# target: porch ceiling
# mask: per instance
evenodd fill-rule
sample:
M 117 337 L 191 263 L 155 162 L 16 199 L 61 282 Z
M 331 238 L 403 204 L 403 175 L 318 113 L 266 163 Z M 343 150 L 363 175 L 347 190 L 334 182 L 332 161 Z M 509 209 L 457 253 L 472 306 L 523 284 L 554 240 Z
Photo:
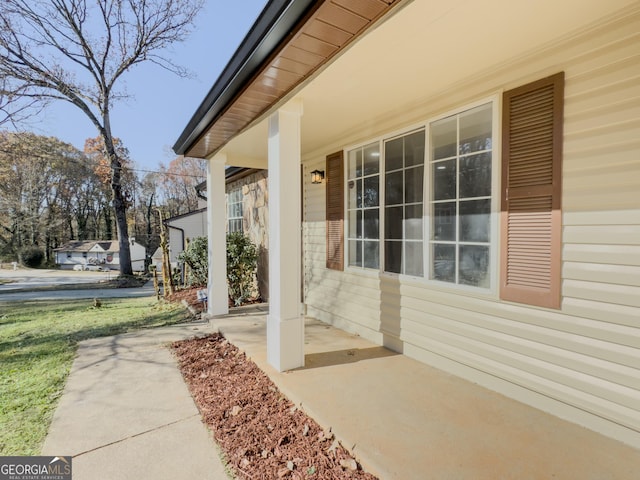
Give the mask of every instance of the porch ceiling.
M 408 106 L 428 101 L 451 90 L 454 85 L 471 81 L 478 75 L 485 75 L 494 68 L 539 49 L 633 4 L 636 0 L 562 0 L 539 0 L 533 3 L 527 0 L 492 0 L 485 2 L 470 0 L 442 0 L 432 1 L 414 0 L 400 3 L 391 16 L 360 38 L 313 75 L 313 81 L 306 79 L 292 92 L 303 100 L 302 135 L 303 156 L 349 136 L 356 130 L 366 137 L 380 134 L 381 125 L 406 111 Z M 255 118 L 253 125 L 229 141 L 217 140 L 230 165 L 267 168 L 267 116 L 287 98 L 275 103 Z M 250 107 L 249 95 L 233 107 Z M 222 124 L 214 124 L 209 133 L 224 129 Z M 216 150 L 197 150 L 199 155 L 209 154 Z

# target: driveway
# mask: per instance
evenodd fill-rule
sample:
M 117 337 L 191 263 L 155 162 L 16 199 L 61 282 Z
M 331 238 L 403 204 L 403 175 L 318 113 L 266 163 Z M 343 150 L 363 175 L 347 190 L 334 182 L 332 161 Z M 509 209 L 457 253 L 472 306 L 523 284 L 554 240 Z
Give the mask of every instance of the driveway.
M 90 284 L 114 278 L 118 275 L 118 271 L 103 272 L 56 270 L 47 270 L 18 268 L 18 270 L 0 269 L 0 302 L 32 300 L 70 299 L 85 298 L 116 298 L 125 297 L 129 298 L 151 296 L 155 294 L 152 283 L 148 282 L 144 287 L 135 288 L 76 289 L 78 284 Z M 64 285 L 74 285 L 74 289 L 64 289 Z M 42 290 L 42 287 L 54 287 L 54 289 Z M 3 283 L 7 280 L 11 283 Z
M 48 270 L 19 268 L 16 270 L 4 268 L 0 270 L 0 292 L 28 288 L 59 285 L 66 284 L 93 283 L 114 278 L 120 272 L 114 271 L 105 272 L 85 271 L 61 270 Z M 11 283 L 3 283 L 8 280 Z
M 0 305 L 4 302 L 9 302 L 31 300 L 61 300 L 91 298 L 129 298 L 150 297 L 156 295 L 152 284 L 149 281 L 145 286 L 133 288 L 84 289 L 76 290 L 63 290 L 31 291 L 22 291 L 14 292 L 0 291 Z

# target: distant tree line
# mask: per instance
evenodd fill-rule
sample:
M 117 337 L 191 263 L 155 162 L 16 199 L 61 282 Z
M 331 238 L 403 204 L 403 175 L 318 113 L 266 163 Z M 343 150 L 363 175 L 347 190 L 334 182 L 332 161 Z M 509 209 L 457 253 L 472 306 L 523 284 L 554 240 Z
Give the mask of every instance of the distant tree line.
M 33 252 L 34 247 L 42 251 L 45 264 L 54 265 L 54 249 L 71 240 L 116 240 L 117 232 L 110 182 L 111 166 L 101 138 L 88 139 L 82 151 L 53 137 L 40 136 L 32 133 L 0 132 L 0 262 L 17 261 L 22 251 Z M 178 157 L 167 166 L 159 165 L 157 172 L 146 172 L 140 177 L 136 171 L 128 151 L 117 138 L 115 144 L 122 162 L 121 176 L 130 236 L 145 247 L 150 257 L 159 245 L 159 225 L 158 208 L 162 209 L 164 219 L 196 210 L 198 205 L 195 186 L 206 178 L 204 166 L 200 161 Z

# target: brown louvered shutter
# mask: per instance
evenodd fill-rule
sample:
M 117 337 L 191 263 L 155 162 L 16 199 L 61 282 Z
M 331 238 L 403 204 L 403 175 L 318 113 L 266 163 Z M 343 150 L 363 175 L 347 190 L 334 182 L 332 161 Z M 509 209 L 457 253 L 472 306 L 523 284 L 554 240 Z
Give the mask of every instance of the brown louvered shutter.
M 504 93 L 503 102 L 503 143 L 501 217 L 501 299 L 551 308 L 560 308 L 561 246 L 561 200 L 562 134 L 564 86 L 564 73 L 560 73 Z
M 326 266 L 328 269 L 343 270 L 344 258 L 344 226 L 343 222 L 344 216 L 344 185 L 343 152 L 341 151 L 326 157 L 326 249 L 327 253 Z

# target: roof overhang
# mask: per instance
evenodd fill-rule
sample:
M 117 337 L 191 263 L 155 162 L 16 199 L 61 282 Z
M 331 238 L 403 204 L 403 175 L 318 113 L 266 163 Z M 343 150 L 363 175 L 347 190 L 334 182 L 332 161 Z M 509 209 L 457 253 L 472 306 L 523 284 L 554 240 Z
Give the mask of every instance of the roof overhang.
M 304 114 L 301 119 L 301 153 L 304 158 L 321 158 L 332 151 L 372 139 L 411 125 L 421 125 L 433 115 L 443 115 L 459 105 L 495 96 L 501 91 L 568 67 L 557 59 L 558 45 L 575 48 L 576 43 L 589 45 L 594 30 L 638 11 L 638 0 L 539 0 L 529 5 L 524 16 L 522 3 L 511 0 L 490 0 L 483 2 L 468 0 L 399 1 L 392 3 L 379 0 L 328 0 L 315 2 L 262 64 L 250 81 L 236 85 L 238 94 L 222 106 L 219 114 L 207 123 L 202 117 L 199 132 L 191 132 L 193 140 L 184 146 L 186 155 L 208 158 L 217 153 L 223 154 L 227 165 L 255 168 L 268 168 L 268 116 L 294 97 L 303 101 Z M 353 18 L 350 10 L 354 5 L 380 8 L 369 12 L 370 20 L 362 20 L 361 29 L 340 38 L 346 42 L 339 47 L 337 37 L 352 27 L 340 23 Z M 289 62 L 291 58 L 317 60 L 315 64 Z M 509 72 L 518 70 L 520 77 L 516 78 Z M 293 73 L 297 67 L 309 69 Z M 325 40 L 320 36 L 330 30 Z
M 176 154 L 199 158 L 208 158 L 248 127 L 254 123 L 333 58 L 402 0 L 271 0 L 265 7 L 245 38 L 191 119 L 173 147 Z

